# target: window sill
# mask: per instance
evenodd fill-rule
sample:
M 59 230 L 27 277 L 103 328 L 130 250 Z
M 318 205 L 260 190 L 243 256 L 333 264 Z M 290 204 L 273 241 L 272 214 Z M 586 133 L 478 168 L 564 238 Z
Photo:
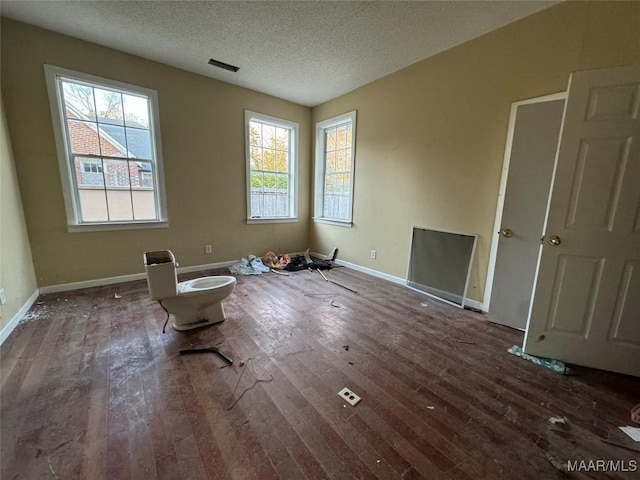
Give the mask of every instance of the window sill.
M 279 223 L 293 223 L 298 222 L 298 217 L 293 217 L 281 218 L 276 217 L 276 218 L 247 218 L 247 224 L 258 224 Z
M 67 229 L 69 233 L 84 232 L 107 231 L 151 229 L 168 228 L 169 224 L 168 221 L 155 221 L 153 222 L 119 222 L 82 224 L 68 225 Z
M 333 220 L 324 218 L 316 217 L 313 218 L 313 219 L 315 223 L 325 224 L 330 225 L 348 228 L 352 228 L 354 224 L 350 221 Z

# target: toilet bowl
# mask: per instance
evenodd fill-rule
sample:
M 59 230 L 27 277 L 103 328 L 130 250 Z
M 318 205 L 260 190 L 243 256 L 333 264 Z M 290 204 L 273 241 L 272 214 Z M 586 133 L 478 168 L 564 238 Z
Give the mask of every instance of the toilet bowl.
M 172 252 L 166 251 L 145 252 L 144 256 L 148 287 L 151 299 L 160 301 L 161 305 L 174 317 L 173 328 L 182 331 L 222 322 L 225 318 L 225 314 L 222 301 L 231 294 L 235 286 L 236 278 L 232 276 L 208 276 L 182 282 L 177 282 L 176 261 Z

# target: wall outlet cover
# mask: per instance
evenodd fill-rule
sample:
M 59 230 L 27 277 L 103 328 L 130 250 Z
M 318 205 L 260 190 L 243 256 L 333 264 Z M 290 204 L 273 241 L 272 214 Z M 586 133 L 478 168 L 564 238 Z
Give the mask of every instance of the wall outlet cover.
M 338 394 L 342 399 L 348 403 L 353 406 L 355 406 L 360 402 L 361 398 L 349 389 L 345 387 Z

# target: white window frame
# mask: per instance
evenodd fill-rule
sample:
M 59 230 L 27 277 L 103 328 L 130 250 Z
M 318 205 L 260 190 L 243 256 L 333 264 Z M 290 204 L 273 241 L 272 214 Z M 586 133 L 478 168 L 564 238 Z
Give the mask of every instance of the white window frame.
M 245 146 L 246 168 L 246 187 L 247 209 L 247 224 L 274 223 L 289 223 L 298 221 L 298 141 L 299 127 L 298 123 L 247 110 L 245 110 L 244 121 L 245 119 Z M 252 120 L 282 128 L 289 129 L 289 166 L 288 170 L 289 182 L 289 216 L 261 217 L 253 217 L 251 210 L 251 158 L 250 135 L 250 123 Z
M 134 229 L 155 228 L 167 228 L 168 224 L 161 145 L 159 113 L 157 92 L 150 89 L 96 76 L 51 65 L 45 64 L 44 68 L 55 137 L 67 219 L 67 227 L 69 232 Z M 150 103 L 149 128 L 154 159 L 156 188 L 156 205 L 157 219 L 150 220 L 83 222 L 81 215 L 78 191 L 75 187 L 73 178 L 75 170 L 71 162 L 72 158 L 65 125 L 65 112 L 58 78 L 63 78 L 119 90 L 148 97 Z
M 356 110 L 350 112 L 334 117 L 327 119 L 316 124 L 316 144 L 315 167 L 315 183 L 314 222 L 352 228 L 353 224 L 353 213 L 355 170 L 356 128 Z M 325 217 L 324 212 L 326 160 L 326 130 L 345 123 L 351 120 L 352 126 L 351 163 L 350 182 L 350 190 L 349 219 L 341 219 Z

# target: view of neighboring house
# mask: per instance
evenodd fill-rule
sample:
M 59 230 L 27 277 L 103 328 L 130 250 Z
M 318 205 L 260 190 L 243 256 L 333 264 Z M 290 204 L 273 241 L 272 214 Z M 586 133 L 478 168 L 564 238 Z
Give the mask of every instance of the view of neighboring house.
M 65 102 L 66 119 L 72 158 L 75 166 L 75 179 L 83 221 L 87 222 L 111 220 L 140 220 L 156 218 L 156 203 L 154 191 L 154 174 L 151 160 L 152 152 L 150 131 L 143 124 L 129 120 L 124 124 L 122 119 L 99 116 L 90 116 L 82 113 L 69 102 Z

